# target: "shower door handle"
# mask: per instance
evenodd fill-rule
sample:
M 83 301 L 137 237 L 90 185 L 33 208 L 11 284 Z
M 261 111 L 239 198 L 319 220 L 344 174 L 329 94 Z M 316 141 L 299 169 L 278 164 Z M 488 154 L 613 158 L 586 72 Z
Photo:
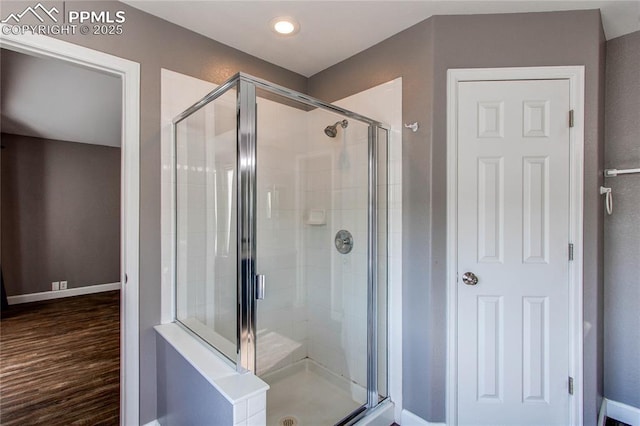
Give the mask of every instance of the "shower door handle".
M 259 300 L 263 300 L 265 297 L 265 275 L 260 274 L 255 276 L 255 298 Z

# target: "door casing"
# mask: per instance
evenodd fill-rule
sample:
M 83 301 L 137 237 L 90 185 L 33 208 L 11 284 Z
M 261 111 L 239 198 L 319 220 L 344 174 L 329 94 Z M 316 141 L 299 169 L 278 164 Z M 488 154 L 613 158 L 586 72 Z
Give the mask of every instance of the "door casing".
M 447 356 L 446 425 L 457 425 L 457 289 L 457 196 L 458 174 L 457 168 L 458 142 L 457 136 L 458 84 L 465 81 L 535 80 L 554 79 L 567 79 L 570 84 L 570 109 L 574 111 L 574 125 L 570 130 L 570 166 L 569 237 L 574 249 L 574 260 L 569 263 L 569 373 L 574 381 L 574 395 L 570 398 L 569 417 L 571 425 L 581 425 L 583 421 L 583 212 L 584 148 L 584 66 L 562 66 L 556 67 L 449 69 L 447 73 L 447 267 Z
M 27 34 L 16 35 L 2 31 L 0 38 L 0 47 L 31 55 L 59 60 L 108 74 L 120 78 L 122 83 L 121 176 L 121 218 L 120 269 L 121 295 L 120 318 L 120 425 L 140 424 L 139 361 L 139 215 L 140 135 L 140 67 L 139 63 L 61 40 L 46 36 Z

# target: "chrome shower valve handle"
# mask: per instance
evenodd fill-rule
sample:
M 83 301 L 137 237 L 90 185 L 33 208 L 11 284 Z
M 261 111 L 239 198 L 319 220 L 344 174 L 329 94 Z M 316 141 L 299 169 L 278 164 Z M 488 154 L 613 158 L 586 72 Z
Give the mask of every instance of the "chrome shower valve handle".
M 334 242 L 337 250 L 342 254 L 347 254 L 352 250 L 353 246 L 353 236 L 349 231 L 345 230 L 339 230 L 336 235 Z

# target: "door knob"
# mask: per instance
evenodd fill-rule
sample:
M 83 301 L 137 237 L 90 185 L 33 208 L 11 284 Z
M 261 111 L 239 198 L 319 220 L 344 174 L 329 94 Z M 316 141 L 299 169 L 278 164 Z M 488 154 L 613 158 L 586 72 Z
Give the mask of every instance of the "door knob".
M 464 284 L 469 285 L 476 285 L 479 281 L 477 276 L 474 273 L 470 272 L 465 272 L 462 276 L 462 280 Z

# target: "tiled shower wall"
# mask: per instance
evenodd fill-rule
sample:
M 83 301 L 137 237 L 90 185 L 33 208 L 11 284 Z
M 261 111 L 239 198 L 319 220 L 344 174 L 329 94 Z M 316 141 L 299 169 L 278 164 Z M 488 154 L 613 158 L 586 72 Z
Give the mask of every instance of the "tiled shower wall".
M 368 126 L 351 119 L 346 130 L 339 126 L 336 138 L 325 136 L 324 128 L 344 118 L 318 109 L 307 112 L 261 99 L 258 117 L 258 272 L 267 276 L 267 297 L 258 303 L 258 374 L 268 373 L 308 357 L 338 374 L 366 387 L 367 327 L 367 233 Z M 390 102 L 394 88 L 399 95 L 399 81 L 394 85 L 384 85 L 354 97 L 349 101 L 357 106 L 379 100 L 389 111 L 379 119 L 384 121 L 401 102 Z M 396 129 L 391 146 L 394 165 L 392 171 L 394 195 L 400 194 L 400 173 L 396 169 L 400 164 L 399 133 Z M 334 236 L 341 228 L 351 232 L 355 241 L 353 251 L 341 255 L 334 247 Z M 396 265 L 388 271 L 398 276 L 400 256 Z M 400 230 L 399 223 L 394 241 L 398 241 Z M 399 213 L 392 216 L 399 221 Z
M 366 388 L 367 331 L 367 195 L 368 128 L 351 119 L 346 130 L 339 127 L 337 138 L 328 138 L 322 129 L 343 118 L 324 111 L 314 110 L 309 113 L 307 144 L 308 148 L 300 181 L 304 183 L 303 212 L 307 215 L 310 210 L 326 210 L 327 224 L 323 226 L 303 224 L 305 280 L 308 298 L 308 335 L 309 358 Z M 401 228 L 402 184 L 401 153 L 401 79 L 397 79 L 334 103 L 340 106 L 391 125 L 389 151 L 388 200 L 381 196 L 381 202 L 388 202 L 388 232 L 389 252 L 377 264 L 382 265 L 387 262 L 389 282 L 389 307 L 392 315 L 399 314 L 401 295 Z M 353 251 L 342 255 L 334 248 L 334 235 L 341 229 L 351 231 L 354 241 Z M 386 388 L 386 374 L 380 374 L 380 386 Z M 387 327 L 386 318 L 383 314 L 379 327 Z M 379 185 L 386 174 L 381 170 Z M 382 351 L 386 353 L 386 343 Z
M 338 127 L 338 134 L 334 139 L 325 135 L 324 128 L 344 118 L 319 109 L 309 112 L 305 166 L 301 180 L 304 184 L 303 209 L 307 218 L 312 211 L 324 212 L 327 224 L 321 225 L 303 224 L 305 281 L 307 285 L 309 357 L 330 370 L 366 387 L 367 331 L 367 191 L 368 161 L 368 125 L 350 119 L 347 128 Z M 354 242 L 352 252 L 345 254 L 339 253 L 334 244 L 334 238 L 337 232 L 344 229 L 352 234 Z

